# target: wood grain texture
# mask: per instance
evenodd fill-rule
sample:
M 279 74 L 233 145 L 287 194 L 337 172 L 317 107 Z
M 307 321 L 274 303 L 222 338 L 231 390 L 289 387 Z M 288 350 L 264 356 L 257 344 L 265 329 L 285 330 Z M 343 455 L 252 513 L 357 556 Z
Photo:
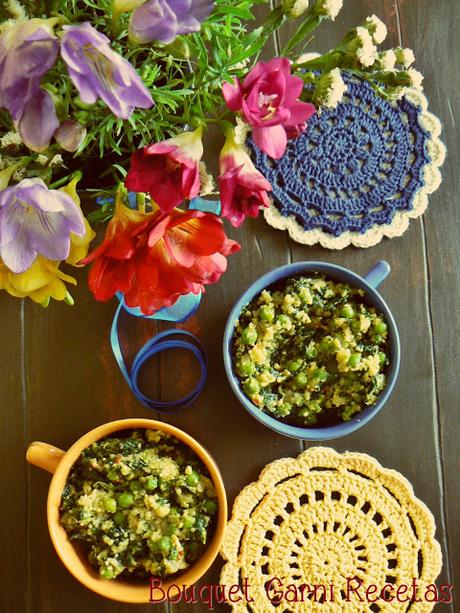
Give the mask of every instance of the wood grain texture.
M 458 0 L 348 0 L 337 20 L 322 27 L 311 46 L 325 52 L 345 31 L 375 11 L 389 26 L 389 45 L 401 43 L 414 49 L 433 111 L 443 118 L 449 149 L 442 188 L 434 195 L 424 219 L 413 222 L 404 237 L 384 242 L 368 250 L 349 248 L 339 253 L 296 245 L 285 233 L 272 229 L 261 219 L 247 221 L 241 229 L 228 232 L 244 246 L 242 252 L 229 258 L 229 270 L 218 285 L 207 290 L 197 314 L 183 326 L 201 337 L 209 356 L 209 379 L 203 394 L 192 408 L 166 419 L 197 437 L 214 455 L 222 471 L 230 503 L 243 486 L 256 478 L 264 464 L 280 457 L 296 455 L 303 447 L 299 442 L 272 433 L 249 416 L 234 397 L 226 380 L 221 355 L 222 332 L 231 306 L 248 285 L 266 271 L 293 260 L 322 260 L 339 263 L 363 275 L 378 259 L 387 259 L 393 271 L 380 290 L 395 315 L 402 337 L 403 356 L 401 373 L 393 396 L 381 413 L 362 430 L 329 444 L 335 449 L 368 452 L 385 466 L 399 470 L 413 483 L 415 493 L 434 512 L 445 561 L 441 581 L 460 584 L 460 500 L 458 480 L 459 458 L 458 377 L 460 322 L 459 222 L 458 199 L 460 80 L 456 66 L 460 54 Z M 52 303 L 46 312 L 30 302 L 22 304 L 4 295 L 0 296 L 3 378 L 0 394 L 4 425 L 0 431 L 0 455 L 3 492 L 9 492 L 0 509 L 8 565 L 3 564 L 0 576 L 0 611 L 8 613 L 128 613 L 133 607 L 101 599 L 78 584 L 60 563 L 49 539 L 45 518 L 49 476 L 24 464 L 25 447 L 33 440 L 45 440 L 65 449 L 90 428 L 119 417 L 157 417 L 137 402 L 121 376 L 111 352 L 108 336 L 115 305 L 95 303 L 85 285 L 85 271 L 79 271 L 75 308 Z M 164 399 L 185 391 L 196 375 L 193 360 L 186 354 L 170 354 L 148 366 L 140 379 L 147 390 Z M 166 325 L 123 316 L 120 322 L 121 337 L 128 361 L 152 333 Z M 136 611 L 206 612 L 206 606 L 194 605 L 136 606 Z M 210 166 L 215 168 L 219 144 L 217 135 L 211 134 L 207 149 Z M 217 583 L 221 564 L 217 561 L 199 584 Z M 455 613 L 455 606 L 439 606 L 435 610 Z M 275 54 L 275 43 L 265 51 L 265 60 Z M 228 606 L 216 606 L 214 611 L 229 611 Z
M 459 193 L 460 137 L 460 76 L 457 70 L 452 69 L 455 58 L 460 58 L 460 4 L 454 0 L 434 4 L 428 0 L 420 1 L 418 10 L 414 12 L 411 1 L 405 0 L 399 7 L 401 23 L 405 24 L 404 36 L 411 32 L 416 40 L 417 52 L 425 77 L 424 86 L 433 111 L 444 122 L 443 138 L 447 145 L 448 155 L 443 171 L 443 182 L 438 192 L 431 197 L 431 205 L 423 219 L 424 236 L 426 245 L 426 270 L 428 278 L 427 285 L 430 315 L 429 330 L 433 340 L 435 388 L 437 404 L 437 414 L 433 416 L 441 459 L 438 476 L 444 483 L 445 489 L 442 504 L 444 509 L 449 548 L 449 565 L 453 583 L 458 586 L 460 581 L 460 483 L 458 477 L 460 466 L 460 430 L 458 390 L 458 367 L 459 353 L 457 340 L 460 335 L 460 233 Z M 460 605 L 458 591 L 455 602 L 456 610 Z

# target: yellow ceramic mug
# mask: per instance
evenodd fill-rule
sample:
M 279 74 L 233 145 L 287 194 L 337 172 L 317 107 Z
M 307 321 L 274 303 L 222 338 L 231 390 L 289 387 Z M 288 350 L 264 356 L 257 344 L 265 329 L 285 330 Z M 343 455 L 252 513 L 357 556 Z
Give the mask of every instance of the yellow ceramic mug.
M 218 505 L 218 517 L 213 537 L 200 559 L 175 579 L 163 583 L 162 587 L 165 591 L 173 584 L 190 586 L 199 580 L 212 564 L 219 551 L 227 519 L 227 501 L 223 482 L 218 467 L 209 453 L 193 438 L 181 430 L 166 423 L 147 419 L 136 418 L 113 421 L 95 428 L 76 441 L 67 452 L 42 442 L 32 442 L 27 451 L 27 461 L 54 474 L 49 489 L 47 504 L 47 513 L 49 532 L 56 551 L 67 569 L 84 585 L 98 594 L 114 600 L 131 603 L 148 603 L 150 595 L 149 582 L 137 583 L 119 579 L 109 580 L 103 579 L 87 560 L 85 555 L 74 542 L 70 541 L 66 532 L 61 524 L 59 508 L 63 489 L 66 483 L 69 471 L 84 449 L 97 440 L 120 430 L 136 428 L 159 430 L 175 437 L 190 447 L 203 462 L 208 470 L 216 490 Z

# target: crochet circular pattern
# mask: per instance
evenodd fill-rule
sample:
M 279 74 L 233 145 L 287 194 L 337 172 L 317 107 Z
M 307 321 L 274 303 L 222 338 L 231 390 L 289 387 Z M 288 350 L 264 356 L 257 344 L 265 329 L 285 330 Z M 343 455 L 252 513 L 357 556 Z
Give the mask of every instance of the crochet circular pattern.
M 403 612 L 419 613 L 433 610 L 431 587 L 440 571 L 442 563 L 440 546 L 434 538 L 435 526 L 433 516 L 424 504 L 415 497 L 410 483 L 399 472 L 382 468 L 378 462 L 366 454 L 352 453 L 340 454 L 329 448 L 315 447 L 304 452 L 295 459 L 281 459 L 266 466 L 257 481 L 247 486 L 237 497 L 224 539 L 221 553 L 227 562 L 222 571 L 221 585 L 241 585 L 242 600 L 232 605 L 235 612 L 279 613 L 316 612 L 326 613 Z M 405 598 L 415 601 L 399 602 L 394 595 L 406 585 Z
M 340 249 L 350 244 L 360 247 L 368 247 L 377 243 L 385 236 L 392 237 L 401 235 L 407 228 L 410 219 L 421 215 L 426 208 L 429 194 L 435 191 L 441 182 L 439 167 L 444 162 L 445 148 L 439 139 L 441 128 L 439 120 L 427 110 L 427 100 L 420 91 L 409 90 L 396 102 L 390 103 L 375 93 L 370 84 L 357 78 L 344 75 L 347 86 L 342 102 L 335 109 L 323 110 L 309 120 L 305 131 L 289 143 L 285 153 L 280 160 L 273 160 L 259 150 L 252 141 L 248 141 L 256 166 L 272 185 L 273 203 L 264 212 L 267 222 L 274 227 L 287 230 L 295 241 L 310 245 L 317 243 L 332 249 Z

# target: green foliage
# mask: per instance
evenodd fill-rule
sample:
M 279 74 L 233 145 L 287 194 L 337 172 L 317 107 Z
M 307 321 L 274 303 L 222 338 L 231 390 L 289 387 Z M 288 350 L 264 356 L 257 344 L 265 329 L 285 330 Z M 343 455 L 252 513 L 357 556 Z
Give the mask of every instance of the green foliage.
M 29 176 L 39 176 L 50 181 L 57 172 L 58 177 L 82 167 L 89 169 L 91 186 L 91 169 L 98 168 L 97 181 L 111 186 L 123 180 L 130 155 L 134 149 L 171 136 L 187 128 L 221 121 L 230 114 L 222 98 L 222 84 L 244 76 L 258 60 L 261 51 L 274 33 L 288 18 L 282 6 L 272 9 L 268 5 L 268 0 L 216 0 L 214 10 L 202 25 L 200 32 L 179 36 L 170 46 L 158 42 L 136 45 L 127 38 L 130 13 L 113 15 L 113 0 L 22 0 L 29 17 L 59 17 L 61 24 L 88 22 L 110 39 L 112 48 L 132 64 L 151 92 L 155 105 L 149 109 L 135 109 L 128 121 L 114 117 L 102 100 L 91 106 L 83 104 L 60 57 L 41 83 L 53 96 L 60 119 L 71 118 L 86 126 L 87 136 L 77 152 L 69 155 L 53 143 L 46 152 L 47 161 L 19 147 L 10 146 L 2 154 L 4 166 L 9 157 L 31 159 L 27 172 Z M 314 29 L 324 20 L 329 18 L 320 0 L 312 1 L 303 15 L 296 20 L 298 25 L 281 53 L 294 61 L 294 69 L 311 87 L 305 90 L 303 99 L 313 99 L 319 71 L 326 72 L 338 67 L 369 79 L 383 96 L 391 95 L 410 83 L 410 75 L 402 70 L 392 73 L 375 66 L 364 68 L 358 62 L 356 51 L 356 30 L 351 30 L 334 50 L 308 63 L 297 66 L 295 60 L 308 42 Z M 0 109 L 0 137 L 15 128 L 8 114 Z M 265 20 L 255 28 L 253 8 L 258 4 L 266 4 Z M 10 17 L 5 1 L 0 8 L 0 18 L 4 20 Z M 50 163 L 57 154 L 63 156 L 63 165 Z M 59 36 L 60 25 L 55 30 Z

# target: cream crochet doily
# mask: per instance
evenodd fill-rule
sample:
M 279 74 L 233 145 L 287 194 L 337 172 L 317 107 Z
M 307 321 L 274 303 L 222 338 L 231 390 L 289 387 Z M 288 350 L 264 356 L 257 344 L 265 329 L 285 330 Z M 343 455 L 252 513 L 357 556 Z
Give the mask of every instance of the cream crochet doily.
M 242 601 L 232 605 L 236 613 L 293 613 L 314 611 L 324 613 L 399 612 L 408 611 L 410 602 L 386 602 L 379 598 L 375 603 L 361 602 L 353 590 L 362 581 L 359 593 L 364 599 L 366 588 L 372 584 L 380 591 L 387 583 L 396 586 L 384 595 L 387 599 L 402 585 L 408 585 L 407 597 L 412 597 L 414 578 L 420 602 L 413 602 L 410 607 L 411 613 L 419 613 L 432 610 L 433 604 L 425 600 L 426 586 L 433 584 L 441 569 L 442 561 L 440 546 L 434 537 L 435 527 L 433 516 L 426 506 L 414 496 L 411 484 L 398 472 L 383 468 L 373 457 L 358 453 L 340 454 L 329 448 L 315 447 L 304 452 L 295 459 L 282 459 L 265 466 L 257 481 L 245 487 L 235 500 L 232 517 L 227 527 L 221 552 L 226 561 L 221 576 L 221 585 L 248 585 L 247 593 L 253 602 Z M 289 583 L 298 587 L 307 584 L 302 594 L 297 592 L 298 603 L 285 600 Z M 270 596 L 276 601 L 271 603 L 267 590 L 273 577 L 282 582 L 272 581 Z M 323 588 L 315 586 L 327 585 L 325 601 L 320 602 L 325 593 Z M 371 599 L 381 592 L 372 589 Z M 282 593 L 284 599 L 275 607 Z
M 427 132 L 428 136 L 426 146 L 431 162 L 425 165 L 422 172 L 423 185 L 413 196 L 411 209 L 400 210 L 395 213 L 391 223 L 373 226 L 363 233 L 344 230 L 338 237 L 319 228 L 307 230 L 297 220 L 295 215 L 283 215 L 272 200 L 270 206 L 264 210 L 265 219 L 272 227 L 288 231 L 291 238 L 296 242 L 307 245 L 319 244 L 325 248 L 334 249 L 342 249 L 350 245 L 363 248 L 372 246 L 381 241 L 383 237 L 393 238 L 402 235 L 406 230 L 411 219 L 421 216 L 427 208 L 429 195 L 437 190 L 441 182 L 441 174 L 439 169 L 445 160 L 446 149 L 440 138 L 441 124 L 437 117 L 428 111 L 428 101 L 421 91 L 413 89 L 407 89 L 403 97 L 420 110 L 418 117 L 418 122 L 421 128 Z M 402 114 L 403 121 L 407 121 Z

